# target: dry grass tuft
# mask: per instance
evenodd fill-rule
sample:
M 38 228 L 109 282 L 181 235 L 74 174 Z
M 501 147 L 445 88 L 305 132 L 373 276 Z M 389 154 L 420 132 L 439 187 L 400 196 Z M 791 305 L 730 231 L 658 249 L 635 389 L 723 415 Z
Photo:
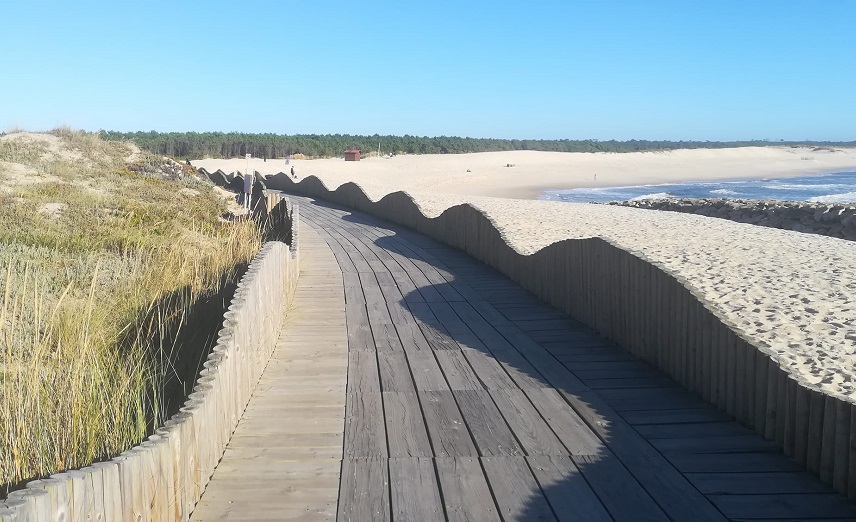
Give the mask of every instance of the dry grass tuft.
M 194 370 L 199 360 L 179 360 L 189 354 L 200 357 L 199 346 L 188 349 L 187 342 L 201 343 L 214 337 L 211 326 L 194 333 L 200 305 L 222 304 L 245 266 L 261 247 L 262 233 L 251 221 L 225 222 L 219 218 L 225 207 L 210 187 L 194 179 L 167 181 L 132 172 L 125 162 L 133 148 L 121 143 L 105 142 L 93 134 L 58 128 L 49 135 L 8 134 L 0 138 L 0 161 L 23 166 L 0 173 L 0 182 L 13 190 L 0 193 L 0 273 L 0 438 L 0 484 L 10 484 L 108 458 L 139 442 L 176 402 L 174 390 L 187 390 L 193 372 L 178 372 L 178 365 Z M 14 184 L 10 173 L 27 171 L 50 180 L 39 184 Z M 62 212 L 38 212 L 61 204 Z M 198 194 L 186 197 L 188 187 Z

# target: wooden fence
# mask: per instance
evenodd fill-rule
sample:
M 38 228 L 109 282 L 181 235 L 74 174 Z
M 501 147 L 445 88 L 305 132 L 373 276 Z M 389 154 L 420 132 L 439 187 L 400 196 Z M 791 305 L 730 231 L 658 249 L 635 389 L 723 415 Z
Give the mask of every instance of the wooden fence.
M 291 227 L 292 245 L 273 241 L 265 244 L 238 284 L 212 352 L 204 363 L 195 387 L 180 411 L 169 420 L 143 443 L 106 462 L 97 463 L 79 470 L 68 471 L 28 483 L 25 489 L 12 492 L 5 502 L 0 502 L 0 521 L 59 521 L 120 520 L 146 522 L 187 521 L 214 471 L 262 373 L 274 349 L 282 324 L 282 316 L 296 286 L 299 270 L 297 208 L 274 192 L 265 197 L 265 208 L 293 217 L 292 221 L 280 225 Z
M 636 356 L 661 369 L 681 384 L 781 447 L 788 456 L 853 501 L 856 497 L 856 412 L 852 401 L 825 394 L 782 366 L 773 350 L 745 335 L 685 280 L 643 255 L 629 252 L 603 238 L 566 240 L 554 243 L 531 255 L 521 255 L 506 243 L 494 223 L 480 211 L 467 204 L 451 207 L 435 218 L 425 217 L 410 197 L 402 192 L 391 193 L 374 203 L 357 184 L 347 183 L 330 192 L 320 180 L 312 176 L 295 183 L 284 173 L 266 177 L 267 188 L 328 200 L 411 228 L 467 253 L 499 271 L 545 301 L 618 343 Z

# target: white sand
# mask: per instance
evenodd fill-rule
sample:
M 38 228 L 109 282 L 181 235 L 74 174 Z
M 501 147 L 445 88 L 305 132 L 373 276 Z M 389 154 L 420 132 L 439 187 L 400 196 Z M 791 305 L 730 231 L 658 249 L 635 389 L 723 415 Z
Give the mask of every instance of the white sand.
M 562 239 L 600 236 L 659 263 L 688 280 L 724 317 L 778 354 L 780 364 L 827 393 L 856 398 L 856 242 L 761 227 L 693 215 L 610 206 L 488 197 L 492 195 L 536 196 L 544 188 L 568 188 L 590 184 L 593 171 L 598 172 L 598 183 L 630 184 L 688 180 L 797 175 L 856 167 L 856 151 L 851 149 L 836 153 L 783 148 L 753 148 L 743 149 L 674 151 L 667 153 L 613 154 L 494 153 L 448 156 L 411 156 L 346 163 L 342 160 L 293 161 L 298 176 L 317 175 L 332 190 L 345 181 L 356 181 L 374 201 L 395 190 L 408 190 L 427 215 L 434 216 L 453 205 L 466 201 L 483 210 L 496 224 L 510 244 L 520 253 L 531 253 Z M 193 163 L 211 169 L 244 170 L 244 160 L 206 160 Z M 264 170 L 254 163 L 253 168 L 265 174 L 283 170 L 284 162 L 270 160 Z M 501 167 L 507 163 L 517 164 L 514 168 Z
M 561 153 L 526 151 L 498 152 L 452 155 L 402 155 L 389 158 L 366 158 L 359 162 L 346 162 L 342 159 L 292 160 L 288 166 L 282 159 L 250 159 L 249 167 L 265 175 L 287 170 L 293 165 L 299 178 L 314 175 L 336 185 L 349 181 L 385 184 L 391 182 L 401 189 L 471 195 L 533 199 L 550 189 L 663 183 L 681 181 L 794 176 L 856 168 L 856 148 L 818 151 L 805 148 L 773 147 L 748 147 L 728 149 L 705 149 L 636 153 Z M 218 169 L 228 172 L 247 169 L 245 159 L 217 160 L 205 159 L 191 162 L 196 166 L 212 171 Z

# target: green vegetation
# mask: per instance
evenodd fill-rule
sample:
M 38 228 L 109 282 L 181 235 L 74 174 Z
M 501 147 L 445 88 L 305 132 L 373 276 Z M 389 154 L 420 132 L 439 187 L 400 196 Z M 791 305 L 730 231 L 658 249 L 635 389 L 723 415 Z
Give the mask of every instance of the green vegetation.
M 245 267 L 261 246 L 264 234 L 252 221 L 224 221 L 225 203 L 211 185 L 189 177 L 179 182 L 142 174 L 161 161 L 127 143 L 104 141 L 97 135 L 61 129 L 48 134 L 11 134 L 0 138 L 0 288 L 0 439 L 0 484 L 8 485 L 108 458 L 136 444 L 177 407 L 192 385 L 201 359 L 215 338 L 224 307 Z
M 184 159 L 199 159 L 205 157 L 239 157 L 249 153 L 256 157 L 276 158 L 291 154 L 301 154 L 307 157 L 331 157 L 342 156 L 344 150 L 355 148 L 367 152 L 376 151 L 380 142 L 381 153 L 410 154 L 449 154 L 496 151 L 527 150 L 566 152 L 629 152 L 666 150 L 690 148 L 717 148 L 778 145 L 856 146 L 856 142 L 771 142 L 762 140 L 725 142 L 632 140 L 628 141 L 566 140 L 512 140 L 451 137 L 385 136 L 335 135 L 291 135 L 208 132 L 181 132 L 159 133 L 154 131 L 125 133 L 112 131 L 100 131 L 105 140 L 130 140 L 144 149 L 157 154 L 173 156 Z

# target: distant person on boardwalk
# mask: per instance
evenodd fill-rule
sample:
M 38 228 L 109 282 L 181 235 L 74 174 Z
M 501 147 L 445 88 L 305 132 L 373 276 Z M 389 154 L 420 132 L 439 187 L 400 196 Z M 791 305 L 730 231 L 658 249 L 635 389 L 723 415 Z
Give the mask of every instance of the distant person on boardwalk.
M 294 166 L 291 166 L 290 172 L 293 179 L 297 179 L 297 175 L 296 177 Z

